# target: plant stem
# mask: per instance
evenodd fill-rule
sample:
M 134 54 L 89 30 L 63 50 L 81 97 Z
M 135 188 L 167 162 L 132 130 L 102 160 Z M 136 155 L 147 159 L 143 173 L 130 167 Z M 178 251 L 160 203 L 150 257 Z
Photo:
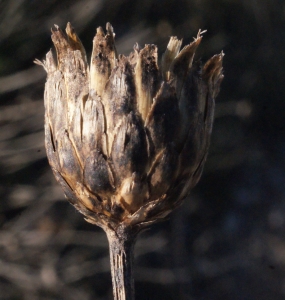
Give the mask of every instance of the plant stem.
M 134 247 L 136 239 L 137 233 L 132 231 L 129 227 L 120 227 L 116 232 L 110 229 L 106 231 L 109 243 L 111 271 L 112 279 L 114 300 L 135 300 L 134 286 L 133 269 L 134 251 Z

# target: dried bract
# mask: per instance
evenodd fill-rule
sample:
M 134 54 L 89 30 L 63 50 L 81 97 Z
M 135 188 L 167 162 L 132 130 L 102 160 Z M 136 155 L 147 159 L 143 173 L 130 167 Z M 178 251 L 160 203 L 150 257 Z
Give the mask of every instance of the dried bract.
M 163 218 L 179 205 L 200 178 L 207 155 L 212 127 L 215 101 L 222 79 L 222 63 L 223 53 L 214 56 L 203 66 L 198 62 L 193 63 L 195 52 L 202 39 L 200 31 L 192 43 L 179 50 L 183 41 L 172 36 L 159 65 L 156 45 L 146 45 L 142 49 L 136 44 L 132 53 L 127 57 L 117 54 L 114 39 L 115 35 L 112 27 L 108 22 L 106 34 L 100 26 L 93 41 L 93 49 L 90 66 L 87 62 L 84 47 L 69 22 L 65 34 L 56 26 L 52 31 L 52 38 L 57 54 L 57 64 L 50 50 L 43 62 L 35 61 L 44 67 L 47 73 L 47 80 L 45 88 L 45 126 L 46 148 L 49 161 L 56 178 L 62 186 L 68 200 L 85 216 L 87 220 L 104 228 L 112 228 L 115 232 L 121 225 L 142 228 Z

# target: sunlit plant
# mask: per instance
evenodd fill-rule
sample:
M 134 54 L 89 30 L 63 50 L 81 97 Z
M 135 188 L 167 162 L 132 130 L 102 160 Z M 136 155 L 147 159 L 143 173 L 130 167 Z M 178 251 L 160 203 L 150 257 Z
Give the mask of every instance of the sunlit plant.
M 65 35 L 56 25 L 52 32 L 52 38 L 57 54 L 57 60 L 53 58 L 52 50 L 48 52 L 43 62 L 36 60 L 47 71 L 47 79 L 45 87 L 45 142 L 48 159 L 56 179 L 61 185 L 67 198 L 85 217 L 88 222 L 98 225 L 106 232 L 110 247 L 110 255 L 114 300 L 134 299 L 134 287 L 132 269 L 134 243 L 139 232 L 154 223 L 163 219 L 184 200 L 200 178 L 207 155 L 212 128 L 215 102 L 222 79 L 222 63 L 223 53 L 214 56 L 203 65 L 199 62 L 193 62 L 195 52 L 202 39 L 200 30 L 194 41 L 181 50 L 182 41 L 172 36 L 159 63 L 156 45 L 146 45 L 142 49 L 136 44 L 130 56 L 118 55 L 114 41 L 115 36 L 112 26 L 107 22 L 107 33 L 99 26 L 93 41 L 93 49 L 90 66 L 87 62 L 85 50 L 74 30 L 68 22 Z

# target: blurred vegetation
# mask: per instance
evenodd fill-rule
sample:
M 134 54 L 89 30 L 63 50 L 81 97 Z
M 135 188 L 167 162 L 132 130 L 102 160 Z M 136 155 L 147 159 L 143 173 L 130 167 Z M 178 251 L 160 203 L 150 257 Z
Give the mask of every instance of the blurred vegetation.
M 171 35 L 185 38 L 183 43 L 189 43 L 200 28 L 207 29 L 196 58 L 204 60 L 221 51 L 225 51 L 224 66 L 225 77 L 216 106 L 216 115 L 210 152 L 202 179 L 189 198 L 167 221 L 155 226 L 141 235 L 136 247 L 136 299 L 242 300 L 247 299 L 274 300 L 285 299 L 285 98 L 283 85 L 285 78 L 285 2 L 278 0 L 215 0 L 175 0 L 158 1 L 116 0 L 112 1 L 94 0 L 71 1 L 1 0 L 0 5 L 0 183 L 0 300 L 34 300 L 111 299 L 111 280 L 109 272 L 107 241 L 102 230 L 89 224 L 67 203 L 48 166 L 44 148 L 43 119 L 43 92 L 46 73 L 40 68 L 32 64 L 34 58 L 42 59 L 51 47 L 50 27 L 57 24 L 63 28 L 69 20 L 80 36 L 90 58 L 93 37 L 98 26 L 104 26 L 108 20 L 115 28 L 118 53 L 128 54 L 135 43 L 157 43 L 161 55 Z

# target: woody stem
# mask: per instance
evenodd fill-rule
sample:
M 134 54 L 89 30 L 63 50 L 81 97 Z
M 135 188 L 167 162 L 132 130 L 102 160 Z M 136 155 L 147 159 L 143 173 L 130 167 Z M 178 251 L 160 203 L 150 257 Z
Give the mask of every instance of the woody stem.
M 109 243 L 111 271 L 112 279 L 114 300 L 135 300 L 134 284 L 133 269 L 134 251 L 134 247 L 136 239 L 137 234 L 128 227 L 122 227 L 115 231 L 109 229 L 106 231 Z

